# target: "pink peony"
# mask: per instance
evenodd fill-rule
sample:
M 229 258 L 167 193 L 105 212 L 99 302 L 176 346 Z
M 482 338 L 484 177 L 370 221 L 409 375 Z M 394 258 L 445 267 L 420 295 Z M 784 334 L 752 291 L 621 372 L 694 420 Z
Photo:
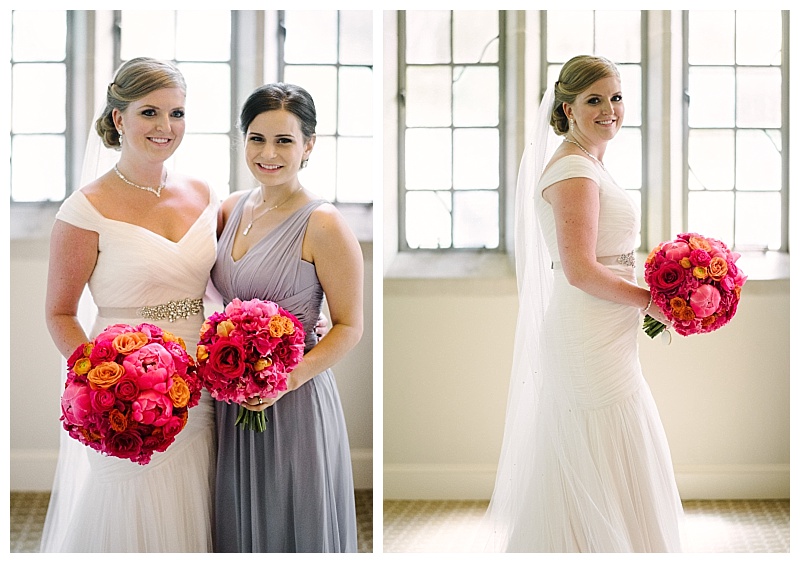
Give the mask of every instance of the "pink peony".
M 705 318 L 716 312 L 719 306 L 721 298 L 719 291 L 712 284 L 705 284 L 697 288 L 692 294 L 690 300 L 690 305 L 696 316 L 700 318 Z
M 158 427 L 166 424 L 172 415 L 172 409 L 173 405 L 169 396 L 152 390 L 148 390 L 141 393 L 137 399 L 132 404 L 131 416 L 133 420 L 142 424 L 151 425 Z
M 689 256 L 691 250 L 688 244 L 682 241 L 671 241 L 673 242 L 668 242 L 663 245 L 661 251 L 668 260 L 678 262 L 683 258 Z
M 94 340 L 95 344 L 105 340 L 113 340 L 117 335 L 134 332 L 138 330 L 127 324 L 114 324 L 105 328 Z
M 73 382 L 67 385 L 62 395 L 61 402 L 63 418 L 67 423 L 81 426 L 88 416 L 92 411 L 91 390 L 86 384 Z
M 139 349 L 132 352 L 124 359 L 123 364 L 128 375 L 136 379 L 138 387 L 142 390 L 152 389 L 160 393 L 166 393 L 172 385 L 171 375 L 175 372 L 175 365 L 172 355 L 160 344 L 152 343 L 146 345 Z

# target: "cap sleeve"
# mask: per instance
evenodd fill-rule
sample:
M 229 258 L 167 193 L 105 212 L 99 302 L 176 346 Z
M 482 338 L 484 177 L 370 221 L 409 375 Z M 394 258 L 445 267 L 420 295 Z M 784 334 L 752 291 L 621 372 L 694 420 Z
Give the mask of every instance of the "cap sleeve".
M 99 232 L 101 222 L 103 217 L 91 204 L 82 192 L 76 191 L 67 198 L 62 204 L 57 213 L 55 218 L 82 229 Z
M 545 171 L 540 180 L 538 188 L 539 195 L 546 188 L 557 182 L 573 178 L 583 177 L 591 180 L 600 185 L 600 171 L 597 164 L 585 157 L 578 155 L 567 155 L 557 160 Z

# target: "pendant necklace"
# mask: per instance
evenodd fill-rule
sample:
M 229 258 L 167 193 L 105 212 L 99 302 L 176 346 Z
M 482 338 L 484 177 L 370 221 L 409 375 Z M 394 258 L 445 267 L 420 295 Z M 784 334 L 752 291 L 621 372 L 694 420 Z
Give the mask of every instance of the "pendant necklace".
M 161 190 L 165 187 L 167 180 L 167 176 L 168 174 L 166 168 L 164 171 L 164 178 L 160 185 L 156 188 L 151 187 L 147 186 L 142 186 L 132 182 L 125 177 L 119 170 L 116 163 L 113 168 L 116 174 L 121 180 L 129 185 L 142 190 L 147 191 L 155 195 L 160 198 Z
M 247 225 L 242 232 L 242 236 L 247 236 L 255 221 L 259 219 L 265 215 L 269 212 L 279 207 L 287 202 L 298 192 L 303 188 L 301 187 L 295 190 L 285 199 L 279 203 L 263 211 L 253 218 L 252 213 L 252 208 L 250 209 L 250 213 L 251 217 Z
M 581 150 L 591 158 L 597 162 L 602 168 L 605 172 L 605 167 L 603 163 L 596 157 L 587 150 L 579 143 L 564 136 L 564 141 L 574 144 Z

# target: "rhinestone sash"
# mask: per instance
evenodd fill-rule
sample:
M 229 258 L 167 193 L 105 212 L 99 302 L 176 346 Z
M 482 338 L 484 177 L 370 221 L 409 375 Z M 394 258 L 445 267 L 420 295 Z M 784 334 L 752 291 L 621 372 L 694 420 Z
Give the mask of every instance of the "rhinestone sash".
M 164 304 L 149 306 L 124 308 L 106 307 L 98 307 L 98 315 L 105 318 L 130 318 L 139 317 L 151 320 L 166 320 L 173 322 L 178 319 L 186 319 L 190 316 L 203 313 L 203 298 L 186 298 L 179 300 L 172 300 Z

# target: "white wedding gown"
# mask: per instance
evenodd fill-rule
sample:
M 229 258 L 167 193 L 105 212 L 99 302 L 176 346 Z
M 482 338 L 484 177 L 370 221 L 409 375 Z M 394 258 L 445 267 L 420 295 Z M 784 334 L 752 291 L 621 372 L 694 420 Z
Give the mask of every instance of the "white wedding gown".
M 640 369 L 637 339 L 642 319 L 639 309 L 592 296 L 570 285 L 560 267 L 553 209 L 540 197 L 543 189 L 565 178 L 591 177 L 600 187 L 600 206 L 596 256 L 611 257 L 627 254 L 634 248 L 640 224 L 638 210 L 630 198 L 599 165 L 582 156 L 572 155 L 557 160 L 542 176 L 535 194 L 537 214 L 550 255 L 554 262 L 552 295 L 543 318 L 539 351 L 540 385 L 529 404 L 518 408 L 533 410 L 530 428 L 507 428 L 523 435 L 513 443 L 526 444 L 513 452 L 504 452 L 488 517 L 491 549 L 515 552 L 680 552 L 679 524 L 682 513 L 667 441 L 653 397 Z M 636 283 L 634 268 L 620 263 L 607 266 L 617 275 Z
M 62 429 L 59 459 L 40 551 L 62 552 L 212 552 L 212 488 L 214 480 L 215 448 L 213 402 L 205 390 L 200 404 L 190 410 L 187 424 L 165 452 L 154 454 L 150 463 L 143 466 L 124 459 L 105 456 L 72 439 Z M 156 324 L 185 340 L 188 352 L 194 357 L 203 314 L 172 322 L 141 319 L 125 311 L 148 305 L 164 304 L 172 300 L 203 297 L 216 253 L 217 198 L 210 192 L 208 206 L 180 241 L 174 242 L 141 227 L 103 217 L 79 191 L 65 201 L 57 215 L 58 219 L 83 229 L 99 232 L 99 255 L 88 286 L 100 312 L 90 334 L 92 338 L 109 324 L 120 323 L 135 325 L 145 322 Z

